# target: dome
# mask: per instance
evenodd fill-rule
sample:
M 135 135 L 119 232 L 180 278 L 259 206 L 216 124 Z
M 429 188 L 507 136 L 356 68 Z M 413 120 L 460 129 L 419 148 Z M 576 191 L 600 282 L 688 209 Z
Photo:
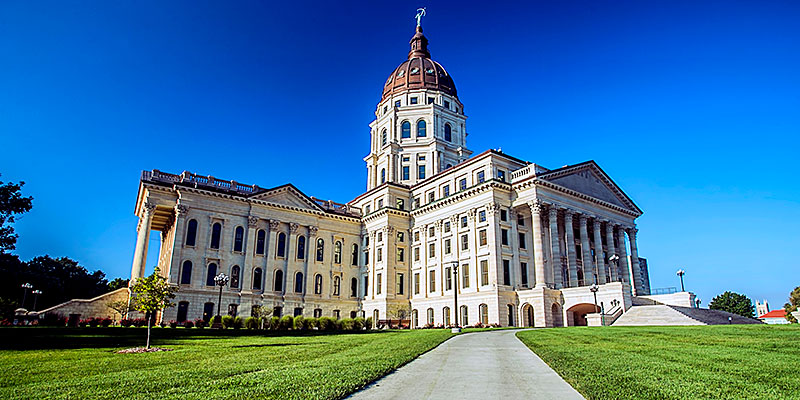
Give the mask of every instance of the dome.
M 437 90 L 453 96 L 457 95 L 456 89 L 453 80 L 441 64 L 431 59 L 427 48 L 428 40 L 422 33 L 422 28 L 417 26 L 415 34 L 410 41 L 411 49 L 408 56 L 408 60 L 399 65 L 388 78 L 383 89 L 382 101 L 394 94 L 413 89 L 426 89 Z

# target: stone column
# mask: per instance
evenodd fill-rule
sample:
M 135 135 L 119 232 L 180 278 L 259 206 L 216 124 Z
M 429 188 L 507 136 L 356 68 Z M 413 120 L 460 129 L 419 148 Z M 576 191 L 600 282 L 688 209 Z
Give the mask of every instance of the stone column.
M 252 287 L 252 273 L 248 273 L 248 271 L 252 271 L 254 267 L 255 242 L 256 238 L 258 221 L 259 221 L 258 217 L 252 215 L 248 217 L 248 227 L 246 239 L 247 240 L 245 249 L 245 259 L 244 264 L 240 268 L 240 281 L 239 283 L 242 291 Z
M 598 284 L 603 284 L 607 283 L 606 281 L 605 266 L 605 261 L 603 255 L 603 248 L 601 230 L 601 224 L 599 219 L 595 217 L 593 224 L 594 236 L 594 240 L 596 260 L 595 267 L 597 274 L 598 280 Z
M 625 243 L 625 228 L 620 225 L 617 233 L 619 248 L 618 247 L 619 255 L 619 268 L 623 276 L 622 275 L 623 282 L 633 286 L 628 265 L 626 244 Z
M 478 264 L 477 257 L 479 245 L 479 240 L 477 232 L 477 221 L 476 217 L 477 213 L 477 209 L 474 208 L 467 211 L 468 225 L 466 233 L 468 236 L 468 242 L 470 247 L 469 251 L 470 257 L 469 262 L 469 266 L 474 272 L 470 280 L 470 285 L 476 292 L 480 292 L 480 267 Z M 460 235 L 464 233 L 460 231 L 459 219 L 458 216 L 453 216 L 453 228 L 459 238 L 458 241 L 458 250 L 460 253 Z
M 609 220 L 606 224 L 606 245 L 607 251 L 610 257 L 616 254 L 614 243 L 614 232 L 613 225 Z M 619 262 L 615 263 L 610 263 L 609 268 L 611 281 L 619 281 L 620 279 L 618 266 Z
M 487 243 L 491 248 L 498 249 L 496 254 L 488 259 L 489 273 L 489 278 L 490 284 L 493 280 L 498 287 L 503 284 L 502 275 L 502 249 L 499 220 L 500 207 L 499 203 L 491 202 L 486 205 L 487 217 L 489 224 L 487 228 Z
M 549 224 L 551 248 L 551 264 L 553 268 L 553 281 L 557 289 L 562 287 L 563 268 L 561 260 L 560 243 L 558 229 L 558 213 L 555 205 L 549 205 Z
M 274 283 L 275 271 L 271 269 L 270 264 L 271 259 L 276 266 L 277 264 L 276 252 L 277 250 L 277 243 L 278 229 L 280 226 L 281 222 L 277 220 L 269 220 L 269 229 L 267 233 L 267 241 L 268 245 L 265 251 L 265 257 L 266 261 L 263 270 L 262 292 L 273 291 L 274 289 Z M 250 272 L 252 275 L 252 270 Z
M 131 273 L 131 284 L 137 279 L 143 277 L 145 274 L 145 270 L 149 237 L 153 215 L 157 205 L 153 203 L 144 203 L 143 208 L 143 214 L 140 218 L 140 221 Z
M 509 268 L 511 286 L 515 289 L 522 282 L 517 277 L 520 265 L 519 246 L 519 237 L 516 220 L 517 212 L 512 209 L 508 210 L 508 217 L 511 224 L 509 242 L 509 246 L 512 251 L 512 257 Z
M 593 265 L 591 257 L 590 242 L 589 242 L 587 226 L 588 217 L 582 213 L 579 218 L 581 241 L 582 250 L 583 284 L 586 285 L 591 285 L 594 281 L 594 277 L 592 273 L 593 269 Z
M 170 246 L 172 247 L 170 267 L 169 270 L 169 282 L 177 285 L 180 281 L 180 273 L 182 257 L 182 252 L 185 241 L 186 223 L 189 210 L 188 206 L 181 204 L 176 204 L 175 208 L 175 219 L 174 232 Z
M 308 237 L 306 241 L 306 250 L 304 267 L 303 274 L 303 278 L 301 295 L 305 298 L 307 291 L 307 284 L 309 280 L 308 264 L 316 261 L 316 242 L 318 230 L 318 226 L 308 226 Z M 357 257 L 361 258 L 361 254 L 357 254 Z M 360 290 L 357 286 L 357 295 Z
M 566 248 L 569 276 L 569 287 L 576 287 L 578 286 L 575 244 L 574 242 L 573 225 L 573 211 L 566 208 L 564 216 L 564 225 Z
M 541 220 L 541 212 L 542 206 L 540 202 L 536 201 L 528 203 L 532 214 L 532 229 L 534 257 L 535 287 L 546 287 L 545 276 L 543 236 L 543 230 Z
M 636 241 L 636 237 L 638 229 L 634 227 L 627 230 L 630 243 L 630 268 L 632 271 L 631 275 L 633 281 L 632 288 L 634 297 L 641 293 L 642 286 L 641 272 L 639 265 L 637 244 Z

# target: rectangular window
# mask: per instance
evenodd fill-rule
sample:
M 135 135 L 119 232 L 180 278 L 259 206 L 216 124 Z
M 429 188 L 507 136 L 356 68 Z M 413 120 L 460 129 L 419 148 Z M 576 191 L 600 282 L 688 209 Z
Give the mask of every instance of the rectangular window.
M 451 252 L 451 240 L 449 239 L 445 239 L 444 242 L 444 254 L 450 254 Z
M 481 286 L 485 286 L 489 284 L 489 276 L 488 261 L 483 259 L 480 263 L 481 269 Z
M 408 162 L 410 161 L 410 157 L 408 156 L 404 156 L 403 158 L 402 156 L 402 161 L 404 162 Z
M 377 242 L 382 242 L 382 232 L 378 232 L 377 235 Z
M 479 231 L 479 245 L 481 246 L 485 246 L 487 243 L 487 236 L 486 231 L 487 230 L 483 229 Z
M 371 208 L 370 205 L 366 205 L 365 208 L 365 213 L 368 214 L 371 212 Z
M 418 157 L 417 157 L 419 161 L 424 161 L 426 160 L 426 156 L 421 154 L 418 154 Z
M 451 226 L 449 221 L 446 221 L 444 224 L 444 231 L 445 233 L 449 233 L 451 229 Z
M 401 106 L 401 102 L 402 101 L 398 100 L 396 101 L 395 102 L 395 107 L 399 107 Z
M 522 214 L 518 213 L 518 217 L 517 222 L 518 226 L 523 226 L 525 225 L 524 220 L 524 216 Z
M 417 241 L 417 243 L 420 239 L 420 233 L 419 231 L 415 231 L 414 234 L 414 241 Z
M 435 279 L 435 270 L 430 270 L 429 273 L 429 293 L 431 293 L 435 292 L 436 288 Z
M 468 250 L 469 249 L 468 234 L 462 234 L 461 237 L 461 250 L 464 251 Z
M 417 295 L 420 293 L 420 275 L 419 273 L 415 273 L 414 276 L 414 294 Z
M 521 264 L 521 283 L 524 287 L 528 285 L 528 282 L 527 263 L 523 262 Z
M 433 191 L 428 193 L 428 203 L 431 203 L 435 201 L 435 193 Z
M 364 251 L 364 263 L 365 265 L 369 265 L 369 251 Z
M 466 228 L 468 225 L 468 220 L 467 216 L 462 216 L 461 219 L 461 226 L 462 228 Z
M 397 262 L 404 262 L 404 248 L 397 248 Z
M 433 97 L 428 97 L 427 100 L 427 104 L 433 104 L 435 100 Z
M 507 221 L 507 210 L 503 209 L 500 210 L 501 221 Z
M 435 237 L 435 228 L 434 226 L 430 226 L 429 229 L 429 237 Z
M 419 247 L 415 247 L 413 250 L 414 256 L 414 261 L 419 261 L 420 259 L 420 249 Z
M 481 210 L 480 212 L 479 210 L 479 221 L 481 222 L 485 222 L 486 220 L 486 214 L 485 210 Z
M 376 294 L 380 295 L 381 294 L 382 278 L 382 274 L 380 273 L 379 272 L 376 276 Z
M 404 293 L 404 274 L 402 273 L 398 273 L 397 275 L 396 290 L 396 294 L 403 295 Z
M 452 278 L 451 267 L 446 267 L 445 270 L 445 290 L 452 290 Z
M 378 248 L 376 251 L 376 260 L 377 262 L 381 262 L 382 260 L 382 248 Z
M 501 229 L 501 244 L 507 246 L 509 243 L 508 234 L 508 230 L 506 229 Z
M 402 180 L 409 180 L 410 178 L 410 167 L 406 165 L 402 167 Z
M 410 100 L 410 104 L 414 105 L 417 104 L 418 104 L 418 98 L 416 97 L 411 97 Z
M 382 209 L 383 207 L 383 199 L 379 199 L 377 202 L 377 207 L 378 209 Z
M 466 178 L 461 178 L 463 179 L 459 180 L 459 190 L 461 191 L 466 190 L 467 186 L 467 182 Z
M 498 170 L 497 173 L 497 177 L 499 181 L 505 182 L 505 171 L 501 170 Z
M 503 260 L 503 284 L 506 285 L 511 285 L 510 272 L 510 261 L 508 260 Z
M 518 234 L 519 238 L 519 248 L 522 249 L 526 249 L 526 244 L 525 235 L 524 233 L 520 233 Z
M 450 195 L 450 192 L 449 185 L 445 185 L 442 190 L 443 190 L 443 197 L 446 197 Z
M 396 201 L 397 207 L 399 210 L 404 210 L 404 199 L 400 198 L 399 197 Z
M 450 102 L 447 100 L 443 100 L 444 107 L 448 109 L 450 109 Z
M 415 209 L 420 207 L 420 202 L 419 198 L 414 198 L 414 207 Z
M 463 288 L 468 288 L 469 286 L 469 265 L 465 264 L 461 266 L 462 287 Z
M 431 258 L 435 257 L 435 243 L 430 243 L 429 246 L 429 258 Z
M 477 174 L 477 181 L 479 184 L 485 182 L 485 178 L 484 171 L 479 171 Z
M 419 166 L 418 167 L 418 179 L 425 179 L 425 165 L 421 165 Z
M 404 232 L 400 231 L 398 231 L 396 237 L 397 237 L 397 241 L 402 243 L 403 241 L 404 243 Z

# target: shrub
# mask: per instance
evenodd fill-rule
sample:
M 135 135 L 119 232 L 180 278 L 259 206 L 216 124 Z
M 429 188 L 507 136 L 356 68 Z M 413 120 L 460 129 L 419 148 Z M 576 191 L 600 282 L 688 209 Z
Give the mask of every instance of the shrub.
M 185 321 L 183 326 L 186 328 L 192 328 L 194 327 L 194 323 L 192 321 L 186 320 L 188 321 Z
M 234 318 L 231 326 L 235 329 L 238 329 L 236 330 L 243 328 L 244 324 L 244 319 L 240 316 L 239 316 L 234 317 Z
M 365 322 L 364 318 L 360 317 L 358 317 L 353 320 L 353 329 L 356 331 L 362 331 L 364 328 Z
M 120 325 L 124 327 L 128 327 L 132 325 L 132 320 L 130 319 L 125 318 L 120 320 Z
M 88 320 L 88 325 L 91 327 L 98 327 L 99 323 L 100 323 L 100 319 L 92 317 L 91 316 Z
M 292 327 L 294 323 L 294 318 L 288 315 L 287 315 L 280 318 L 279 327 L 280 330 L 290 330 Z
M 258 329 L 259 325 L 259 319 L 251 316 L 251 317 L 246 318 L 244 322 L 245 328 L 249 330 L 253 330 Z
M 109 318 L 105 318 L 101 320 L 101 326 L 104 327 L 109 327 L 112 323 L 113 321 Z
M 278 330 L 280 325 L 280 318 L 276 316 L 274 316 L 270 318 L 269 323 L 269 329 L 272 330 Z
M 347 331 L 351 331 L 355 330 L 355 324 L 353 319 L 349 318 L 344 318 L 339 321 L 340 329 L 340 330 Z
M 169 326 L 172 328 L 176 328 L 178 326 L 178 322 L 176 320 L 173 320 L 169 321 Z
M 223 322 L 222 317 L 217 315 L 210 318 L 208 325 L 211 326 L 216 323 L 221 323 Z
M 147 325 L 147 321 L 143 318 L 137 318 L 139 319 L 134 319 L 132 322 L 133 325 L 137 327 L 142 327 Z
M 206 327 L 207 325 L 206 321 L 205 321 L 201 318 L 199 318 L 194 321 L 194 324 L 197 328 L 202 329 Z
M 334 331 L 338 329 L 339 328 L 338 323 L 338 321 L 330 317 L 323 317 L 319 318 L 319 330 L 328 331 Z
M 66 325 L 68 319 L 64 315 L 56 313 L 51 313 L 45 313 L 40 321 L 40 325 L 45 326 L 58 326 L 62 327 Z
M 372 329 L 373 325 L 373 321 L 372 317 L 368 317 L 365 321 L 365 328 L 368 330 Z
M 306 318 L 303 320 L 304 330 L 310 330 L 314 329 L 319 326 L 318 325 L 318 321 L 317 319 L 312 317 L 313 318 Z
M 299 315 L 294 317 L 293 322 L 293 329 L 298 331 L 305 330 L 304 317 L 301 315 Z
M 84 319 L 85 320 L 80 320 L 78 324 L 81 328 L 85 328 L 88 324 L 88 320 Z
M 224 315 L 226 316 L 222 316 L 222 322 L 223 326 L 225 329 L 230 328 L 233 326 L 234 322 L 234 317 L 229 315 Z

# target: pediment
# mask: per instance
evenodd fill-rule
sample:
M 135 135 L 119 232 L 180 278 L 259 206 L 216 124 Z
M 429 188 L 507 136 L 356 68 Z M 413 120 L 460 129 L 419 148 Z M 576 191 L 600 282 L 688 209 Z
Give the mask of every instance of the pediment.
M 631 200 L 593 161 L 555 170 L 540 176 L 540 178 L 560 186 L 629 210 L 637 212 L 641 212 Z
M 259 200 L 291 207 L 317 211 L 321 211 L 321 208 L 314 203 L 310 198 L 291 185 L 284 185 L 276 188 L 269 189 L 264 192 L 253 195 L 252 198 Z

